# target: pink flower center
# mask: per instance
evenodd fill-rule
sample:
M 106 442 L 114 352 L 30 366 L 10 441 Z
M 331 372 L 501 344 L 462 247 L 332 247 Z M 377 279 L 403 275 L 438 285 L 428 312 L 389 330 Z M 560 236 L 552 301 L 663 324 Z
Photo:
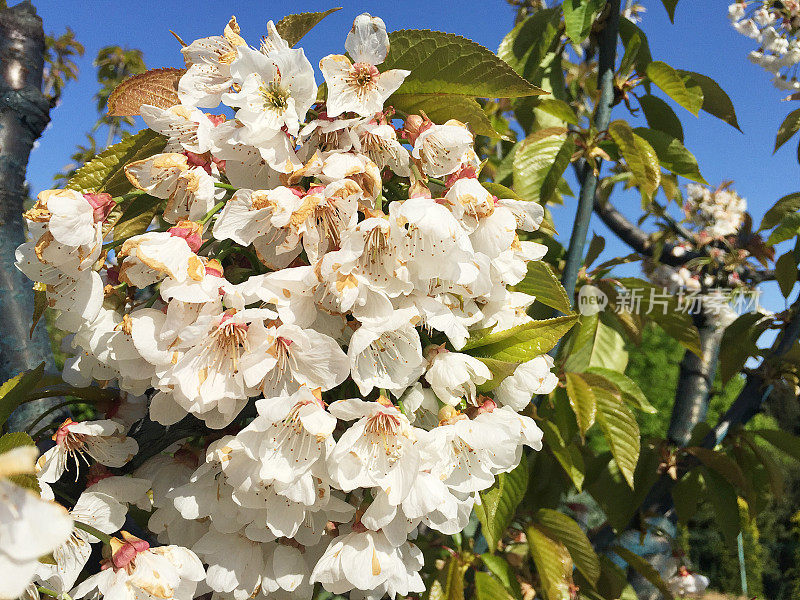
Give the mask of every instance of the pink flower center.
M 93 209 L 93 215 L 95 223 L 103 222 L 107 217 L 116 204 L 109 193 L 85 193 L 83 196 Z
M 149 550 L 149 543 L 144 540 L 136 539 L 135 540 L 127 541 L 112 555 L 111 561 L 115 570 L 124 569 L 128 567 L 134 560 L 139 553 Z
M 197 252 L 202 244 L 202 240 L 201 236 L 202 228 L 199 224 L 189 221 L 182 221 L 176 226 L 169 229 L 168 232 L 173 236 L 183 238 L 187 243 L 193 252 Z

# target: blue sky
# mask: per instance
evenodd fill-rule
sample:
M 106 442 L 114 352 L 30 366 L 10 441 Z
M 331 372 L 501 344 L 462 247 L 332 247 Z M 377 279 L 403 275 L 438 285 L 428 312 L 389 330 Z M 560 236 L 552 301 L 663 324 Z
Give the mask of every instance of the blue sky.
M 100 47 L 115 44 L 143 50 L 148 67 L 182 66 L 178 43 L 167 30 L 172 29 L 187 41 L 221 32 L 230 15 L 236 14 L 246 40 L 255 43 L 265 31 L 267 19 L 277 20 L 289 12 L 324 10 L 338 4 L 344 7 L 304 37 L 302 44 L 313 65 L 325 54 L 340 52 L 353 17 L 364 11 L 383 17 L 389 29 L 431 28 L 463 35 L 494 50 L 513 23 L 513 8 L 503 0 L 419 1 L 386 2 L 341 0 L 337 3 L 312 1 L 275 2 L 270 0 L 246 1 L 174 0 L 170 2 L 103 0 L 34 0 L 47 32 L 58 34 L 70 26 L 87 49 L 84 57 L 78 61 L 82 73 L 78 82 L 69 83 L 60 105 L 52 113 L 53 121 L 32 155 L 28 174 L 34 193 L 52 186 L 52 176 L 69 162 L 69 157 L 96 119 L 92 98 L 97 89 L 91 62 Z M 732 97 L 744 135 L 704 112 L 698 119 L 678 106 L 674 107 L 684 124 L 686 146 L 697 156 L 704 177 L 713 184 L 733 178 L 737 191 L 746 198 L 756 223 L 777 198 L 799 190 L 796 143 L 789 143 L 772 156 L 775 134 L 785 115 L 797 106 L 780 100 L 786 94 L 773 88 L 766 73 L 746 59 L 753 43 L 733 30 L 727 20 L 727 1 L 680 0 L 675 25 L 671 24 L 659 0 L 643 0 L 647 9 L 641 26 L 648 37 L 653 57 L 678 68 L 696 71 L 714 78 Z M 553 209 L 560 240 L 567 243 L 574 213 L 576 200 L 567 198 L 564 206 Z M 608 239 L 604 257 L 629 253 L 595 217 L 591 229 Z M 635 219 L 639 214 L 639 198 L 629 197 L 614 201 L 623 212 Z M 770 285 L 766 287 L 765 306 L 776 311 L 783 308 L 783 301 Z M 617 106 L 611 118 L 629 118 L 624 106 Z

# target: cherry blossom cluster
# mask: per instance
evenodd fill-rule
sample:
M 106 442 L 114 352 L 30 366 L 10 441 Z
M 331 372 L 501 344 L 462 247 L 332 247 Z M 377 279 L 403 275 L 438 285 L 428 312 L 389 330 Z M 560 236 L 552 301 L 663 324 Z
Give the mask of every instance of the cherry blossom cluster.
M 754 2 L 736 1 L 728 7 L 729 17 L 734 28 L 740 33 L 756 41 L 759 45 L 758 49 L 750 53 L 749 57 L 752 62 L 760 66 L 773 75 L 773 84 L 779 89 L 795 92 L 800 91 L 800 83 L 797 78 L 797 66 L 800 61 L 800 41 L 797 37 L 797 33 L 800 28 L 800 3 L 796 0 L 785 0 L 781 2 L 775 2 L 768 0 L 761 0 Z
M 746 200 L 726 185 L 721 186 L 713 190 L 706 186 L 698 184 L 690 183 L 687 187 L 687 197 L 683 207 L 684 211 L 694 228 L 698 230 L 701 241 L 735 235 L 739 230 L 744 222 L 747 207 Z
M 704 185 L 689 183 L 687 187 L 687 192 L 683 207 L 687 223 L 691 229 L 692 240 L 684 240 L 670 247 L 672 256 L 678 258 L 702 248 L 706 256 L 704 261 L 688 261 L 686 265 L 675 266 L 648 260 L 644 265 L 645 272 L 653 284 L 671 294 L 702 295 L 702 304 L 699 308 L 722 327 L 726 326 L 738 316 L 730 304 L 732 297 L 722 292 L 740 291 L 746 286 L 735 267 L 750 255 L 745 249 L 737 247 L 736 235 L 745 222 L 747 205 L 745 200 L 726 183 L 714 189 Z
M 315 583 L 333 593 L 373 599 L 422 592 L 422 552 L 411 542 L 422 527 L 453 535 L 464 528 L 481 491 L 519 464 L 523 447 L 541 448 L 542 431 L 523 411 L 534 394 L 551 392 L 557 384 L 549 356 L 531 357 L 498 384 L 485 362 L 462 351 L 474 332 L 493 333 L 532 321 L 526 312 L 534 297 L 508 289 L 526 277 L 528 261 L 541 259 L 547 248 L 518 234 L 537 230 L 544 214 L 539 204 L 494 196 L 477 180 L 480 166 L 469 127 L 455 120 L 436 125 L 424 115 L 395 112 L 386 102 L 412 73 L 382 67 L 390 48 L 383 20 L 364 14 L 357 17 L 345 41 L 346 55 L 328 55 L 319 62 L 326 88 L 318 88 L 313 68 L 302 49 L 290 47 L 271 23 L 257 49 L 246 45 L 233 18 L 221 34 L 196 40 L 181 49 L 187 68 L 178 85 L 179 105 L 140 107 L 145 124 L 167 138 L 163 152 L 125 165 L 125 174 L 136 191 L 121 198 L 66 189 L 45 191 L 26 215 L 32 240 L 17 249 L 17 267 L 44 287 L 58 327 L 72 333 L 64 379 L 76 386 L 115 382 L 122 395 L 101 420 L 63 423 L 52 437 L 56 444 L 38 460 L 37 475 L 43 491 L 88 467 L 90 485 L 71 510 L 74 521 L 84 524 L 54 551 L 55 563 L 36 567 L 36 582 L 73 597 L 189 599 L 212 590 L 218 598 L 310 598 Z M 169 426 L 191 415 L 206 425 L 201 445 L 176 445 L 146 461 L 131 474 L 114 473 L 142 450 L 128 431 L 143 416 Z M 159 211 L 146 232 L 123 239 L 110 239 L 119 205 L 139 193 L 158 200 Z M 155 538 L 120 531 L 129 505 L 151 512 L 148 527 Z M 103 570 L 74 586 L 95 542 L 114 534 L 105 544 Z

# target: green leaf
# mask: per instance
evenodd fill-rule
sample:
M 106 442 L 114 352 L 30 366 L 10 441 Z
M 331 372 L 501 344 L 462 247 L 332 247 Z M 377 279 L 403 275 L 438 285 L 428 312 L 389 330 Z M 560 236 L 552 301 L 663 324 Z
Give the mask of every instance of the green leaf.
M 500 58 L 488 49 L 473 41 L 457 35 L 435 31 L 410 29 L 396 31 L 389 34 L 390 52 L 381 66 L 381 70 L 404 69 L 411 71 L 395 95 L 453 95 L 474 98 L 513 98 L 543 94 L 544 91 L 525 80 Z
M 621 394 L 624 400 L 639 410 L 649 414 L 656 414 L 658 411 L 648 400 L 636 382 L 623 373 L 618 371 L 601 367 L 590 367 L 586 372 L 600 376 L 617 388 Z
M 395 93 L 389 101 L 397 109 L 410 114 L 416 114 L 423 110 L 433 122 L 444 123 L 450 119 L 455 119 L 469 125 L 474 133 L 492 138 L 498 138 L 500 134 L 494 129 L 482 107 L 475 99 L 464 96 L 436 94 L 405 94 Z
M 675 11 L 678 1 L 679 0 L 662 0 L 662 4 L 663 4 L 669 16 L 671 22 L 674 23 L 674 19 Z
M 566 291 L 548 264 L 543 261 L 529 261 L 526 277 L 514 287 L 516 291 L 535 296 L 537 301 L 562 313 L 567 314 L 571 312 L 571 305 Z
M 493 195 L 500 199 L 504 199 L 525 200 L 513 190 L 503 185 L 492 182 L 481 182 L 482 186 Z
M 624 370 L 627 363 L 628 354 L 624 347 L 626 342 L 615 329 L 605 324 L 598 315 L 580 315 L 580 328 L 575 334 L 575 339 L 565 364 L 566 369 L 576 372 L 582 372 L 593 366 L 603 367 L 615 370 Z
M 573 563 L 569 553 L 564 544 L 548 536 L 540 527 L 533 525 L 527 529 L 527 537 L 530 553 L 539 575 L 544 600 L 569 600 L 571 596 L 570 591 L 572 580 Z
M 480 492 L 481 504 L 473 506 L 475 513 L 482 525 L 482 531 L 488 545 L 489 553 L 495 553 L 497 545 L 510 525 L 519 504 L 524 496 L 528 483 L 528 462 L 523 453 L 520 464 L 510 472 L 497 475 L 495 482 L 489 489 Z
M 131 200 L 124 209 L 121 216 L 116 222 L 113 229 L 113 239 L 118 240 L 144 233 L 162 207 L 163 200 L 146 194 L 135 197 Z
M 533 99 L 533 108 L 544 112 L 566 123 L 576 125 L 580 124 L 580 120 L 571 106 L 562 100 L 554 98 Z
M 586 535 L 578 523 L 569 517 L 555 510 L 542 508 L 538 510 L 533 517 L 535 524 L 545 531 L 550 538 L 560 541 L 567 549 L 577 569 L 595 587 L 600 576 L 600 566 L 599 559 Z
M 600 388 L 595 388 L 594 392 L 597 406 L 597 420 L 609 445 L 612 455 L 628 485 L 633 489 L 634 481 L 634 475 L 640 451 L 640 436 L 639 429 L 636 419 L 629 409 L 610 393 Z
M 166 144 L 167 138 L 149 129 L 145 129 L 111 146 L 96 156 L 79 169 L 67 183 L 65 187 L 82 192 L 106 192 L 114 196 L 129 192 L 133 187 L 124 175 L 123 167 L 130 162 L 146 158 L 160 152 Z
M 520 75 L 531 81 L 536 81 L 541 70 L 541 65 L 551 46 L 560 36 L 558 27 L 562 11 L 556 7 L 537 11 L 518 24 L 505 36 L 500 45 L 497 53 L 500 58 L 509 65 Z
M 495 333 L 479 334 L 468 341 L 463 350 L 479 357 L 485 357 L 512 362 L 523 362 L 545 353 L 552 349 L 577 321 L 577 315 L 568 315 L 550 319 L 535 321 Z
M 798 266 L 795 260 L 794 251 L 792 250 L 780 256 L 775 263 L 775 278 L 778 283 L 783 296 L 788 299 L 798 278 Z
M 35 368 L 19 374 L 3 383 L 0 387 L 0 429 L 5 424 L 9 417 L 18 406 L 28 401 L 28 394 L 33 389 L 43 376 L 45 363 L 43 362 Z
M 638 37 L 638 44 L 635 63 L 637 72 L 645 75 L 647 67 L 652 61 L 652 57 L 647 38 L 643 31 L 635 24 L 626 18 L 619 18 L 619 34 L 623 44 L 627 49 L 630 44 L 637 44 L 633 40 Z M 649 91 L 649 84 L 645 81 L 645 87 Z
M 477 358 L 488 367 L 492 373 L 492 379 L 478 386 L 478 391 L 484 393 L 497 387 L 503 380 L 514 372 L 519 363 L 513 362 L 502 361 L 490 358 L 482 357 Z
M 605 238 L 594 233 L 585 256 L 583 264 L 585 268 L 589 268 L 599 256 L 605 248 Z
M 590 386 L 579 374 L 568 372 L 565 373 L 566 381 L 566 389 L 570 404 L 576 417 L 581 438 L 585 438 L 585 433 L 594 423 L 597 410 L 594 394 Z
M 657 588 L 664 595 L 667 600 L 673 600 L 674 596 L 671 592 L 669 587 L 663 580 L 656 569 L 644 558 L 621 546 L 614 546 L 610 549 L 626 562 L 631 567 Z
M 671 494 L 674 502 L 679 521 L 685 527 L 696 513 L 700 502 L 703 486 L 700 476 L 700 469 L 693 469 L 682 478 L 674 484 Z
M 571 39 L 574 44 L 579 45 L 589 35 L 593 23 L 596 16 L 606 4 L 606 0 L 565 0 L 562 5 L 567 36 Z
M 0 454 L 7 452 L 21 446 L 35 446 L 35 443 L 31 436 L 23 432 L 10 432 L 12 433 L 7 433 L 0 436 Z
M 646 71 L 647 77 L 671 98 L 694 115 L 698 116 L 699 112 L 703 105 L 704 94 L 702 88 L 691 77 L 682 75 L 669 65 L 661 61 L 654 61 L 647 65 Z
M 800 109 L 796 109 L 787 115 L 780 127 L 777 134 L 774 152 L 776 152 L 779 148 L 796 134 L 800 128 Z
M 678 70 L 679 74 L 683 77 L 689 76 L 695 84 L 699 85 L 702 91 L 703 101 L 701 109 L 709 114 L 716 117 L 732 126 L 741 132 L 735 112 L 733 104 L 726 92 L 714 80 L 707 76 L 695 72 L 683 70 Z
M 576 488 L 580 492 L 582 489 L 585 478 L 586 471 L 583 457 L 577 445 L 572 443 L 568 444 L 564 441 L 558 429 L 555 424 L 546 420 L 538 422 L 544 434 L 544 441 Z
M 341 6 L 320 12 L 310 12 L 288 15 L 282 18 L 275 26 L 278 33 L 290 46 L 295 46 L 309 31 L 326 17 L 334 12 L 341 10 Z
M 737 544 L 737 537 L 740 531 L 740 517 L 737 494 L 733 486 L 722 476 L 712 469 L 703 468 L 703 476 L 706 484 L 705 489 L 705 496 L 712 505 L 714 512 L 714 522 L 717 528 L 721 531 L 728 546 L 731 550 L 735 549 Z
M 704 184 L 708 184 L 700 173 L 697 161 L 693 154 L 682 144 L 680 140 L 667 133 L 656 129 L 636 128 L 634 132 L 646 140 L 652 146 L 656 153 L 660 164 L 668 170 L 687 179 Z
M 681 122 L 671 107 L 659 97 L 650 94 L 646 94 L 638 98 L 648 124 L 650 128 L 662 131 L 683 142 L 684 134 Z
M 724 330 L 720 347 L 720 375 L 723 386 L 742 369 L 748 357 L 757 353 L 756 340 L 764 331 L 771 320 L 765 318 L 763 314 L 756 312 L 741 315 Z M 763 321 L 763 327 L 755 327 Z
M 513 600 L 513 598 L 505 588 L 501 582 L 490 573 L 482 572 L 475 572 L 475 596 L 476 600 Z
M 786 215 L 800 211 L 800 192 L 781 197 L 765 214 L 759 227 L 759 231 L 770 229 L 779 223 Z
M 775 447 L 800 462 L 800 437 L 795 436 L 785 431 L 777 430 L 768 430 L 762 429 L 754 432 Z
M 514 160 L 514 186 L 518 193 L 529 201 L 544 202 L 551 201 L 559 180 L 568 166 L 570 158 L 575 148 L 574 141 L 564 128 L 547 128 L 536 132 L 525 139 L 517 149 Z
M 774 245 L 793 238 L 800 232 L 800 213 L 791 213 L 785 215 L 769 236 L 766 242 L 767 245 Z
M 752 499 L 754 493 L 742 470 L 734 460 L 720 451 L 716 451 L 701 447 L 693 447 L 685 449 L 687 452 L 699 459 L 702 464 L 708 469 L 717 473 L 738 490 L 742 491 L 742 495 Z
M 644 194 L 652 196 L 658 188 L 660 181 L 660 170 L 658 157 L 655 151 L 647 141 L 635 133 L 627 122 L 619 120 L 613 122 L 609 127 L 609 132 L 618 147 L 632 174 L 635 181 Z
M 636 65 L 636 60 L 641 47 L 641 37 L 637 34 L 633 34 L 631 38 L 624 44 L 624 53 L 619 65 L 617 72 L 617 77 L 622 81 L 628 79 L 633 72 Z
M 485 553 L 480 556 L 483 563 L 487 568 L 502 584 L 511 595 L 518 600 L 521 600 L 522 594 L 520 585 L 514 570 L 508 562 L 502 556 Z

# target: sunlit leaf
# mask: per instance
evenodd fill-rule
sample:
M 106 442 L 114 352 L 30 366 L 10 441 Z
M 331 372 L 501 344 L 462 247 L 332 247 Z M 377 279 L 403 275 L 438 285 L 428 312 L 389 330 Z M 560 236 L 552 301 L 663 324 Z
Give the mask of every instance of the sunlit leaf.
M 0 387 L 0 429 L 4 425 L 10 416 L 18 406 L 28 401 L 28 394 L 33 389 L 43 376 L 45 363 L 43 362 L 35 368 L 21 373 L 3 383 Z
M 528 462 L 523 453 L 520 464 L 510 472 L 497 475 L 495 483 L 488 489 L 480 492 L 481 504 L 473 506 L 475 513 L 482 525 L 482 532 L 487 542 L 490 554 L 497 550 L 497 545 L 510 525 L 519 504 L 524 496 L 528 483 Z
M 589 384 L 579 374 L 568 372 L 565 373 L 566 381 L 566 389 L 570 404 L 576 417 L 581 436 L 584 437 L 589 428 L 591 428 L 594 423 L 597 410 L 594 394 Z
M 279 20 L 275 27 L 280 36 L 291 46 L 296 45 L 309 31 L 326 17 L 331 14 L 341 9 L 341 6 L 324 11 L 318 12 L 310 12 L 288 15 Z
M 564 544 L 551 538 L 539 526 L 533 525 L 527 529 L 527 537 L 529 549 L 540 578 L 544 600 L 570 600 L 570 589 L 572 582 L 573 563 L 570 555 Z
M 571 305 L 566 291 L 547 263 L 543 261 L 529 261 L 526 277 L 516 286 L 514 290 L 535 296 L 537 301 L 565 314 L 571 312 Z
M 601 428 L 608 443 L 615 461 L 629 486 L 634 488 L 634 475 L 640 451 L 640 437 L 638 424 L 630 409 L 611 394 L 596 387 L 594 391 L 597 408 L 597 421 Z
M 637 184 L 644 194 L 652 196 L 659 187 L 661 172 L 658 157 L 652 146 L 644 139 L 635 133 L 627 122 L 619 120 L 613 122 L 609 127 L 609 132 L 620 151 Z
M 591 543 L 579 524 L 564 514 L 555 510 L 547 509 L 539 509 L 533 516 L 534 522 L 548 534 L 548 536 L 563 543 L 569 552 L 576 567 L 581 573 L 592 585 L 596 585 L 600 575 L 600 566 L 599 559 L 593 548 Z

